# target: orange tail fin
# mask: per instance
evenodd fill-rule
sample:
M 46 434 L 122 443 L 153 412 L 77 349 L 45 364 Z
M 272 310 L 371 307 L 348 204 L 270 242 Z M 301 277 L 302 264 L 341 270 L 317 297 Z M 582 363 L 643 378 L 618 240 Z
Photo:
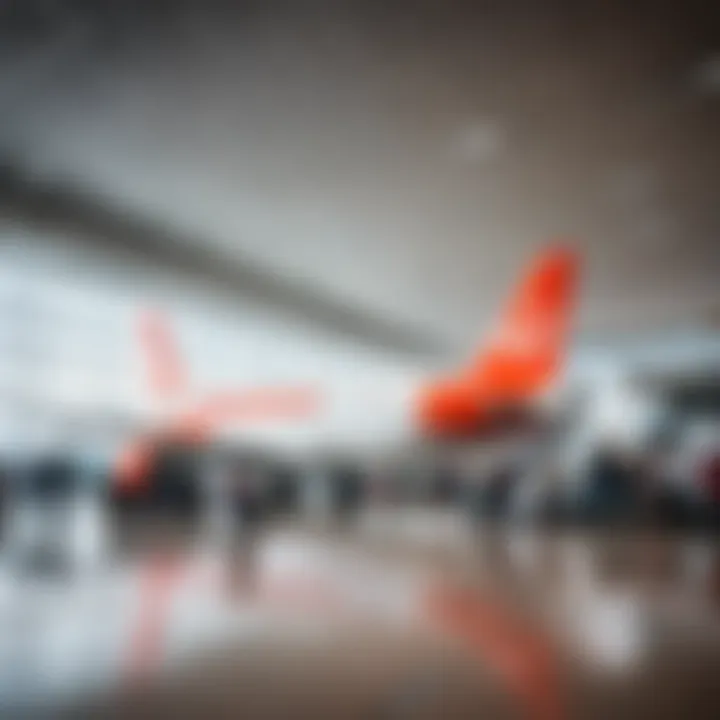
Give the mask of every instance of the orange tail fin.
M 556 247 L 544 251 L 533 263 L 502 313 L 499 323 L 486 346 L 473 362 L 467 372 L 467 378 L 471 383 L 497 396 L 515 400 L 540 391 L 551 382 L 561 368 L 565 357 L 568 336 L 571 326 L 577 291 L 579 263 L 576 253 L 564 248 Z
M 160 313 L 148 311 L 142 314 L 139 319 L 139 339 L 145 362 L 148 387 L 153 397 L 161 401 L 167 401 L 177 397 L 187 389 L 187 374 L 168 323 Z

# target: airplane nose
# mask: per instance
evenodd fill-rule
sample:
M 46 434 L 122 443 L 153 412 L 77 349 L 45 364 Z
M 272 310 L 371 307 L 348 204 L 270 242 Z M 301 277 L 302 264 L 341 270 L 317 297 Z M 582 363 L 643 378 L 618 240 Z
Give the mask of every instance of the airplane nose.
M 422 389 L 419 396 L 417 409 L 419 424 L 422 430 L 430 435 L 462 434 L 473 429 L 478 422 L 478 406 L 470 387 L 458 382 L 447 382 L 435 382 Z

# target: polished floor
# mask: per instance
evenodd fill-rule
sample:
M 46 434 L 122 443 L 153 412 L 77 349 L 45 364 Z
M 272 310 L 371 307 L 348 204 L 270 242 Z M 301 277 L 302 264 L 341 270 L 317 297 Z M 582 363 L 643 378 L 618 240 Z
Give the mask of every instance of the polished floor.
M 158 558 L 148 551 L 134 567 L 135 585 L 124 608 L 133 607 L 121 663 L 92 702 L 73 702 L 79 714 L 108 714 L 116 717 L 421 718 L 715 718 L 720 712 L 720 553 L 712 540 L 610 532 L 554 534 L 503 529 L 472 530 L 452 514 L 430 511 L 376 511 L 351 528 L 281 527 L 266 531 L 241 552 L 175 550 Z

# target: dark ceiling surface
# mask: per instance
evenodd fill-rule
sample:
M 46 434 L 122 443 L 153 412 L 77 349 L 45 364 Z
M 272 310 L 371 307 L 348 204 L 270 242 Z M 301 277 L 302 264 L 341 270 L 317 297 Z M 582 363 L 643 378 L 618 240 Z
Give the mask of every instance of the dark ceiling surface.
M 522 260 L 547 236 L 564 235 L 586 255 L 589 272 L 582 322 L 589 331 L 612 333 L 700 322 L 717 311 L 720 262 L 720 10 L 711 2 L 496 1 L 418 0 L 411 2 L 268 0 L 253 2 L 3 0 L 0 4 L 0 149 L 8 178 L 23 178 L 23 191 L 0 182 L 2 212 L 32 223 L 33 192 L 63 198 L 63 211 L 52 222 L 86 224 L 84 235 L 108 242 L 163 248 L 160 261 L 201 264 L 194 253 L 211 248 L 221 260 L 203 270 L 255 295 L 376 344 L 418 354 L 463 346 L 477 336 Z M 110 216 L 131 218 L 120 230 L 102 222 Z

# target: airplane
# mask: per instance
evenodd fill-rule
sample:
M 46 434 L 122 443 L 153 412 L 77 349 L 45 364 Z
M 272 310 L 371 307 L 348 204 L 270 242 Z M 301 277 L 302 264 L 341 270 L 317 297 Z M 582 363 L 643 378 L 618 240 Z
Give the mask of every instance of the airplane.
M 301 442 L 323 442 L 346 447 L 365 428 L 375 428 L 374 442 L 381 432 L 385 444 L 422 440 L 439 441 L 465 439 L 481 440 L 500 431 L 519 418 L 535 415 L 561 378 L 576 302 L 580 260 L 574 251 L 563 245 L 548 247 L 535 258 L 508 301 L 487 341 L 465 367 L 444 376 L 411 382 L 396 391 L 352 385 L 349 392 L 312 385 L 257 387 L 216 392 L 200 396 L 191 392 L 186 371 L 167 323 L 158 312 L 143 313 L 139 323 L 139 336 L 145 359 L 149 389 L 163 411 L 155 429 L 130 442 L 117 458 L 116 473 L 120 486 L 131 492 L 146 485 L 162 447 L 174 443 L 198 446 L 220 439 L 229 428 L 271 447 L 278 429 L 290 425 L 300 431 Z

